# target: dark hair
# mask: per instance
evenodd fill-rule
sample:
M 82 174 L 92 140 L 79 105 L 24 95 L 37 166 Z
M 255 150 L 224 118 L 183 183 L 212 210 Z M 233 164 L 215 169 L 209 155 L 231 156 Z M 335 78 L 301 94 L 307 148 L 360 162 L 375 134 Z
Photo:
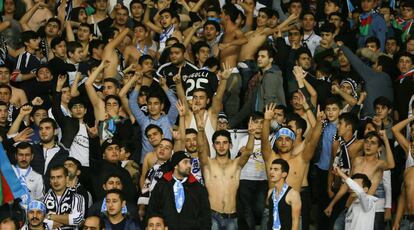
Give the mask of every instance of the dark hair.
M 254 111 L 251 115 L 252 120 L 254 120 L 263 119 L 264 118 L 264 114 L 263 113 L 258 111 Z
M 378 65 L 382 67 L 382 71 L 390 76 L 394 76 L 395 75 L 394 72 L 396 71 L 394 71 L 396 67 L 395 66 L 393 59 L 385 55 L 380 55 L 377 60 L 378 61 Z
M 187 128 L 185 131 L 185 133 L 186 135 L 191 134 L 196 134 L 197 135 L 198 134 L 197 130 L 196 130 L 192 128 Z
M 146 9 L 146 5 L 140 0 L 132 0 L 129 5 L 130 10 L 131 9 L 133 4 L 139 4 L 144 8 L 142 9 Z
M 218 22 L 210 20 L 206 21 L 203 27 L 204 28 L 208 25 L 213 25 L 218 32 L 222 31 L 221 30 L 220 24 Z
M 11 71 L 11 69 L 8 65 L 4 64 L 0 64 L 0 68 L 5 68 L 9 70 L 10 73 Z
M 378 106 L 376 105 L 381 105 L 387 107 L 388 109 L 392 109 L 393 107 L 393 105 L 391 101 L 387 98 L 383 96 L 381 96 L 377 98 L 374 101 L 374 107 Z
M 36 39 L 40 37 L 38 33 L 34 31 L 30 30 L 28 31 L 22 32 L 20 36 L 21 37 L 21 41 L 24 43 L 26 43 L 30 42 L 31 39 Z
M 2 101 L 0 101 L 0 106 L 6 106 L 8 109 L 8 104 L 6 102 Z
M 79 15 L 82 9 L 83 10 L 84 10 L 86 14 L 86 11 L 84 7 L 76 7 L 72 9 L 70 16 L 70 18 L 72 21 L 79 22 Z
M 138 64 L 142 65 L 142 64 L 144 61 L 149 59 L 153 61 L 154 59 L 153 60 L 152 56 L 148 55 L 142 55 L 138 60 Z
M 376 37 L 374 36 L 370 36 L 372 37 L 368 37 L 365 42 L 365 46 L 369 43 L 375 43 L 378 49 L 381 48 L 380 40 Z
M 166 141 L 170 143 L 171 143 L 172 146 L 174 146 L 174 144 L 173 140 L 172 140 L 168 138 L 162 138 L 161 141 Z
M 106 184 L 109 179 L 115 177 L 113 178 L 117 178 L 120 179 L 121 183 L 123 183 L 122 180 L 122 178 L 120 174 L 116 173 L 111 173 L 109 174 L 105 177 L 105 178 L 103 182 L 103 184 Z
M 301 116 L 296 113 L 292 113 L 288 115 L 287 122 L 285 123 L 289 123 L 290 121 L 294 121 L 296 126 L 298 129 L 302 129 L 302 135 L 304 134 L 307 128 L 307 125 L 306 120 L 304 120 Z
M 43 124 L 44 123 L 50 123 L 55 131 L 58 127 L 56 121 L 53 119 L 48 117 L 43 119 L 39 122 L 39 126 Z
M 359 173 L 354 174 L 351 178 L 351 179 L 355 180 L 356 179 L 362 179 L 362 187 L 364 188 L 368 188 L 369 190 L 372 184 L 370 180 L 367 175 Z
M 379 147 L 383 146 L 384 144 L 383 140 L 382 139 L 379 134 L 375 131 L 370 131 L 372 132 L 368 132 L 364 137 L 364 139 L 368 139 L 374 137 L 376 137 L 378 140 Z
M 66 41 L 64 37 L 59 36 L 54 38 L 53 38 L 51 42 L 51 48 L 53 49 L 59 44 L 63 41 L 66 43 Z
M 333 16 L 337 16 L 341 19 L 342 23 L 344 20 L 343 15 L 339 12 L 333 12 L 328 15 L 328 19 L 329 19 Z
M 323 32 L 330 33 L 334 34 L 336 29 L 335 25 L 332 23 L 327 22 L 329 23 L 324 23 L 320 28 L 320 32 Z
M 260 13 L 261 12 L 267 15 L 268 18 L 272 17 L 273 13 L 272 14 L 272 9 L 267 7 L 264 7 L 260 8 L 258 12 Z
M 272 13 L 271 17 L 275 16 L 275 17 L 279 19 L 280 18 L 279 14 L 277 10 L 271 9 L 271 13 Z
M 312 55 L 309 49 L 305 47 L 301 47 L 295 51 L 295 61 L 298 61 L 300 57 L 302 54 L 306 54 L 310 57 L 312 57 Z
M 352 113 L 343 113 L 339 116 L 339 120 L 343 120 L 347 125 L 351 125 L 352 129 L 352 133 L 353 132 L 358 129 L 359 124 L 359 120 L 357 116 L 356 116 Z
M 120 198 L 121 202 L 125 200 L 125 198 L 121 190 L 117 189 L 112 189 L 108 191 L 107 190 L 106 195 L 111 194 L 118 194 Z
M 205 67 L 212 68 L 216 66 L 220 69 L 220 63 L 218 59 L 214 57 L 210 57 L 208 58 L 207 58 L 203 65 L 203 67 Z
M 34 116 L 35 113 L 40 110 L 44 110 L 47 114 L 48 110 L 46 107 L 39 105 L 41 106 L 33 106 L 32 110 L 30 114 L 30 116 Z
M 210 45 L 205 41 L 202 40 L 197 42 L 193 45 L 192 49 L 193 47 L 193 53 L 194 55 L 198 53 L 199 52 L 201 48 L 205 47 L 209 49 L 210 49 Z
M 30 148 L 30 151 L 33 155 L 33 146 L 28 142 L 21 142 L 17 144 L 16 147 L 16 153 L 17 155 L 17 150 L 20 149 L 25 149 Z
M 77 168 L 77 170 L 81 171 L 82 169 L 82 165 L 80 161 L 73 157 L 67 157 L 64 162 L 69 161 L 73 162 L 76 166 Z
M 306 15 L 310 15 L 313 16 L 314 19 L 316 19 L 316 15 L 311 11 L 307 10 L 309 11 L 303 11 L 305 12 L 301 13 L 300 18 L 302 21 Z
M 281 165 L 281 168 L 282 172 L 287 172 L 285 173 L 289 174 L 290 167 L 287 161 L 283 159 L 279 158 L 280 159 L 276 159 L 272 161 L 272 164 L 276 164 Z
M 336 104 L 340 109 L 342 108 L 342 104 L 340 100 L 338 98 L 334 97 L 330 97 L 326 99 L 324 105 L 325 109 L 328 105 L 331 105 Z
M 147 102 L 148 102 L 150 98 L 156 98 L 161 102 L 159 103 L 164 104 L 164 98 L 161 96 L 159 92 L 150 92 L 147 97 Z
M 414 55 L 411 54 L 411 53 L 404 51 L 406 52 L 403 52 L 399 53 L 397 57 L 396 56 L 397 63 L 401 57 L 407 57 L 411 59 L 412 63 L 414 63 Z M 414 40 L 414 37 L 413 38 Z
M 62 25 L 60 20 L 58 18 L 54 17 L 51 18 L 50 17 L 46 23 L 46 25 L 52 22 L 54 22 L 58 24 L 58 29 L 60 30 Z
M 55 171 L 63 169 L 62 170 L 64 171 L 64 175 L 67 176 L 68 176 L 68 170 L 61 164 L 54 164 L 56 165 L 52 165 L 49 171 L 47 172 L 49 172 L 49 176 L 51 176 L 51 171 Z
M 231 21 L 234 23 L 235 23 L 239 14 L 239 11 L 236 6 L 230 3 L 226 3 L 222 8 L 223 11 L 225 15 L 229 16 Z
M 157 129 L 157 131 L 161 133 L 162 134 L 163 134 L 163 130 L 157 125 L 153 124 L 149 124 L 145 129 L 145 134 L 147 137 L 147 133 L 152 129 Z
M 9 90 L 11 95 L 12 92 L 12 88 L 8 85 L 0 85 L 0 89 L 4 88 Z
M 179 19 L 179 17 L 177 13 L 176 12 L 175 13 L 173 9 L 169 8 L 166 8 L 164 9 L 159 12 L 159 15 L 161 15 L 165 13 L 169 13 L 171 17 L 171 18 L 175 18 Z
M 212 137 L 213 144 L 219 136 L 223 136 L 227 138 L 230 144 L 232 144 L 232 141 L 230 133 L 226 130 L 217 130 L 219 131 L 215 131 Z
M 83 100 L 83 99 L 78 96 L 79 97 L 75 97 L 71 98 L 68 104 L 68 108 L 70 109 L 77 104 L 81 104 L 82 105 L 86 108 L 86 104 Z
M 108 100 L 112 99 L 116 100 L 119 106 L 120 106 L 121 108 L 122 104 L 120 97 L 116 95 L 110 95 L 106 96 L 104 100 L 105 104 L 106 104 Z
M 115 31 L 119 31 L 119 29 L 115 27 L 111 27 L 109 28 L 103 33 L 102 34 L 102 40 L 107 43 L 108 41 L 109 43 L 109 39 L 113 39 L 115 35 Z
M 67 43 L 67 54 L 69 57 L 69 53 L 74 53 L 76 49 L 81 48 L 81 49 L 83 48 L 81 44 L 79 42 L 75 41 L 71 41 Z
M 287 107 L 285 105 L 281 104 L 277 105 L 276 105 L 275 109 L 280 110 L 282 110 L 285 117 L 286 117 L 287 113 Z
M 135 22 L 133 28 L 134 29 L 138 27 L 140 27 L 144 29 L 146 31 L 148 31 L 147 27 L 145 26 L 146 25 L 141 22 Z
M 184 45 L 181 43 L 177 43 L 173 44 L 170 48 L 176 48 L 180 49 L 184 54 L 186 50 Z
M 105 42 L 103 40 L 99 39 L 93 39 L 93 40 L 89 42 L 89 45 L 88 50 L 91 55 L 93 51 L 93 49 L 100 49 L 98 48 L 102 45 L 105 45 Z
M 116 79 L 112 78 L 107 78 L 102 82 L 107 83 L 105 82 L 110 82 L 114 84 L 116 88 L 119 88 L 120 87 L 119 83 Z
M 273 59 L 275 62 L 275 57 L 276 55 L 273 48 L 272 48 L 267 45 L 263 45 L 265 46 L 260 47 L 257 52 L 257 54 L 261 51 L 267 51 L 268 57 Z

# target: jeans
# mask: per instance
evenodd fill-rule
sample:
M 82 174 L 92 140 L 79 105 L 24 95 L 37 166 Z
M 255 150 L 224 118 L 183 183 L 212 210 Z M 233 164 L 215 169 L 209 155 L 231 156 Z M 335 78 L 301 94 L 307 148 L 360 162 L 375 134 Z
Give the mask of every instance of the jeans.
M 385 223 L 384 216 L 384 212 L 377 212 L 375 213 L 374 226 L 374 230 L 385 230 Z
M 261 227 L 260 230 L 267 230 L 267 226 L 269 217 L 269 209 L 267 208 L 265 208 L 263 212 L 261 223 Z
M 237 217 L 235 218 L 224 218 L 221 216 L 213 212 L 211 213 L 212 221 L 212 226 L 211 230 L 237 230 L 238 228 L 237 221 Z
M 345 209 L 341 212 L 340 213 L 336 219 L 334 223 L 333 230 L 344 230 L 345 228 L 345 221 L 347 209 Z
M 409 220 L 403 217 L 403 218 L 400 223 L 400 230 L 410 230 L 414 229 L 414 220 Z
M 263 213 L 265 206 L 265 202 L 267 191 L 267 181 L 258 181 L 244 180 L 240 180 L 240 183 L 238 195 L 238 224 L 241 230 L 245 229 L 248 230 L 255 230 L 256 223 L 260 223 Z

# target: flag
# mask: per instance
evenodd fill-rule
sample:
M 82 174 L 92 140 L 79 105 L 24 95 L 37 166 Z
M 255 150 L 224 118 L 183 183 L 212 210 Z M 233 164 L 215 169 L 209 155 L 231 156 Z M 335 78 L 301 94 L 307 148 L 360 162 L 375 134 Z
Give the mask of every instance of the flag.
M 411 70 L 405 73 L 400 75 L 397 79 L 397 81 L 401 81 L 407 77 L 410 76 L 414 76 L 414 69 Z
M 1 176 L 2 198 L 2 204 L 11 202 L 15 199 L 25 195 L 25 191 L 15 173 L 7 156 L 2 144 L 0 144 L 0 168 Z

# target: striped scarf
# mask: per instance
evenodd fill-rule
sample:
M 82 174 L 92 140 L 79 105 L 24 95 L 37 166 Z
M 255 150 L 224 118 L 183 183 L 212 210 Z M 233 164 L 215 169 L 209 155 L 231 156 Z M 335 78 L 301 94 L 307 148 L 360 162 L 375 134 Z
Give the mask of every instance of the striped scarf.
M 411 30 L 413 25 L 414 19 L 406 20 L 405 20 L 400 17 L 395 18 L 397 19 L 392 20 L 392 25 L 393 27 L 402 31 L 401 38 L 401 39 L 403 43 L 406 42 L 406 41 Z

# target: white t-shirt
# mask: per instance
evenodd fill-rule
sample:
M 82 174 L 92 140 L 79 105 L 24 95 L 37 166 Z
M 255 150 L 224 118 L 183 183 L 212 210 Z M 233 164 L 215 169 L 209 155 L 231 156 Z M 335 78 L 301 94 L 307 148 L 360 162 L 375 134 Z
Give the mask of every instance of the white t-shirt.
M 379 199 L 371 195 L 366 194 L 360 186 L 354 181 L 350 178 L 347 178 L 346 183 L 357 195 L 358 199 L 355 200 L 347 211 L 345 219 L 345 230 L 370 230 L 374 229 L 375 209 L 375 202 Z
M 257 181 L 266 180 L 267 178 L 265 168 L 265 164 L 262 156 L 261 147 L 261 140 L 260 139 L 254 141 L 254 146 L 253 153 L 251 154 L 249 159 L 245 166 L 243 167 L 241 171 L 241 175 L 240 179 L 243 180 L 250 180 Z M 247 135 L 242 138 L 239 143 L 238 148 L 239 150 L 243 147 L 247 145 L 248 140 L 249 136 Z
M 86 127 L 86 124 L 80 124 L 79 126 L 79 130 L 74 139 L 70 148 L 69 152 L 69 156 L 79 160 L 83 167 L 84 166 L 89 167 L 89 142 L 88 135 Z

